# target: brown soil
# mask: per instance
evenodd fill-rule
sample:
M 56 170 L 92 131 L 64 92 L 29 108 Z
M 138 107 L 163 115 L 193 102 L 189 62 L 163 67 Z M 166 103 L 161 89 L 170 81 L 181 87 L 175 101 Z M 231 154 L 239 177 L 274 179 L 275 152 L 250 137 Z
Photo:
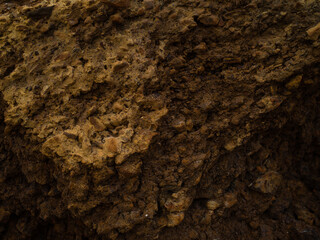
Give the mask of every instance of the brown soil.
M 0 228 L 0 239 L 94 239 L 211 239 L 227 240 L 236 239 L 320 239 L 320 47 L 320 2 L 316 0 L 215 0 L 211 1 L 187 0 L 102 0 L 12 1 L 0 0 Z

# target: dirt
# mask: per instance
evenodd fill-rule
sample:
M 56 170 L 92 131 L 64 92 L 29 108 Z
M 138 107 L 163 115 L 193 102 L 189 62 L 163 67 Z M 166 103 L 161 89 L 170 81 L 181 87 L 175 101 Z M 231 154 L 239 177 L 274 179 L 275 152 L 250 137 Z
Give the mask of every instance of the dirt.
M 0 0 L 0 233 L 1 239 L 180 239 L 315 239 L 320 239 L 320 113 L 319 109 L 320 3 L 315 0 L 274 1 L 258 0 L 207 1 L 185 0 L 106 0 L 6 1 Z

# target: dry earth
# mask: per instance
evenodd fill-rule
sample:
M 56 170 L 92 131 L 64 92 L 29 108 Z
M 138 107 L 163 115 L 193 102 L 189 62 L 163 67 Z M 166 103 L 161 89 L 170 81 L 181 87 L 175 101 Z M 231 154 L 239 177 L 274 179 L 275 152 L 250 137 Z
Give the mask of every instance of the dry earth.
M 320 2 L 316 0 L 157 0 L 72 0 L 18 1 L 0 0 L 0 237 L 5 240 L 28 239 L 84 239 L 129 239 L 214 239 L 218 240 L 320 239 L 320 37 Z

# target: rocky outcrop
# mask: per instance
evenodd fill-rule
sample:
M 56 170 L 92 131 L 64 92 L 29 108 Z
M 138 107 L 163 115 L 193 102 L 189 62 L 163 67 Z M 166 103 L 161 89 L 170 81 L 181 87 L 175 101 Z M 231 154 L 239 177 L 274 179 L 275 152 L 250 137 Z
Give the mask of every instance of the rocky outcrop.
M 0 234 L 5 239 L 257 239 L 290 239 L 294 236 L 319 238 L 319 186 L 319 38 L 320 4 L 316 1 L 264 1 L 260 0 L 206 1 L 101 0 L 81 1 L 60 0 L 56 1 L 0 1 L 0 80 L 1 103 L 0 178 Z

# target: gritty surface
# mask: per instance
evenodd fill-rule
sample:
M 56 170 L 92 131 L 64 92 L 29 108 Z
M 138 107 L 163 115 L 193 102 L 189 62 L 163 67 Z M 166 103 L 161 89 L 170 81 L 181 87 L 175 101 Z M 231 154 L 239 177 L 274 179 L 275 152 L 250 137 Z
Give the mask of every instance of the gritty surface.
M 320 2 L 313 0 L 286 1 L 238 0 L 227 1 L 165 0 L 106 0 L 6 1 L 0 0 L 0 236 L 4 239 L 269 239 L 320 239 L 320 130 L 319 112 Z

